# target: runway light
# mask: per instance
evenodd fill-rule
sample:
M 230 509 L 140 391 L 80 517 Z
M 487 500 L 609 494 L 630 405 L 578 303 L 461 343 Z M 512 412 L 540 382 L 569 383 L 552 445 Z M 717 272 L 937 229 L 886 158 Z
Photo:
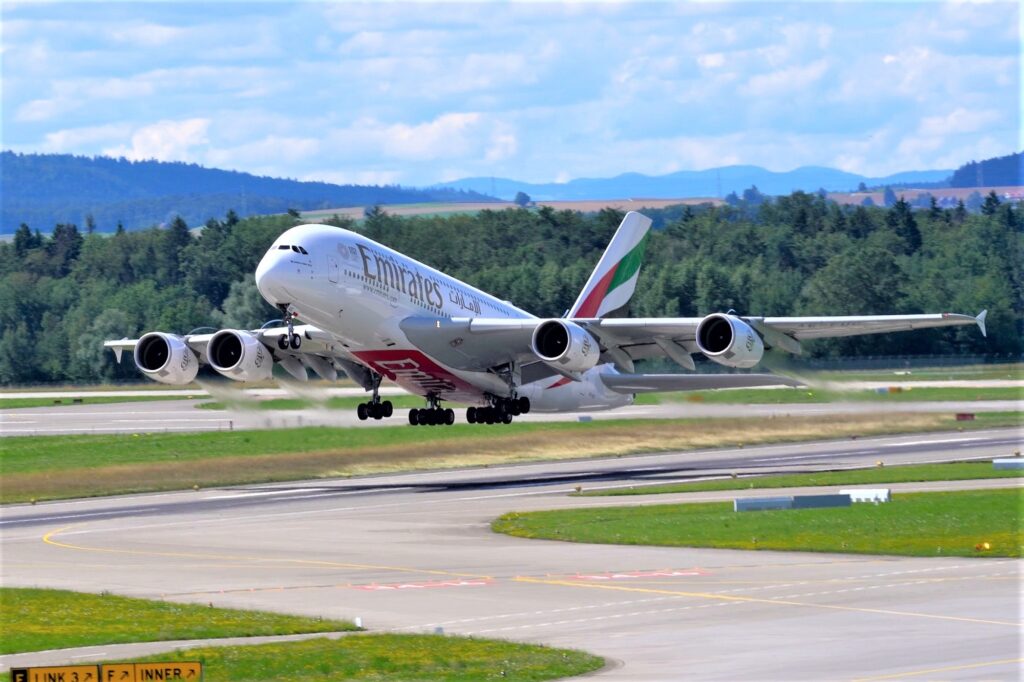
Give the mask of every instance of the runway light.
M 883 467 L 884 467 L 884 462 L 880 460 L 879 460 L 875 462 L 875 466 L 880 468 Z
M 985 541 L 975 545 L 975 551 L 987 551 L 991 549 L 991 546 L 989 542 Z

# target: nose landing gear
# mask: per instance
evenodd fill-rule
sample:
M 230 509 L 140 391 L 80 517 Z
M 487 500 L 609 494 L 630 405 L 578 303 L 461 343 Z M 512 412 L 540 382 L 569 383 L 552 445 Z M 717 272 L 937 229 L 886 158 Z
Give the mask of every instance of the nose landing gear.
M 290 348 L 297 351 L 301 346 L 301 336 L 294 332 L 294 322 L 295 314 L 288 311 L 288 304 L 281 304 L 281 308 L 284 314 L 283 322 L 287 328 L 287 334 L 279 336 L 277 340 L 277 344 L 280 350 L 286 350 Z

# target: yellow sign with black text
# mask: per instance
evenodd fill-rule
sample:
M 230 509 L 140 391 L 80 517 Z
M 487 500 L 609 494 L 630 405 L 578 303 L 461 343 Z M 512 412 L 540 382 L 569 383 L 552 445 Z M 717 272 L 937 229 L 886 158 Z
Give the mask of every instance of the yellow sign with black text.
M 174 682 L 178 681 L 193 682 L 200 682 L 203 676 L 201 663 L 192 661 L 186 662 L 177 661 L 173 662 L 158 662 L 115 664 L 105 664 L 100 666 L 100 682 Z
M 70 666 L 58 666 L 23 668 L 11 668 L 11 682 L 98 682 L 98 665 L 72 665 Z

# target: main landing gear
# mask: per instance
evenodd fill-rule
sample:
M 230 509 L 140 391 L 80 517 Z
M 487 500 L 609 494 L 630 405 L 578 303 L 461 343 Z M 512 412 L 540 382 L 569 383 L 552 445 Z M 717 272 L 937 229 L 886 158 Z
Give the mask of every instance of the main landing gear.
M 494 424 L 510 424 L 515 416 L 528 413 L 530 409 L 530 401 L 527 397 L 509 398 L 499 398 L 491 396 L 491 406 L 483 407 L 471 407 L 466 410 L 467 423 Z
M 282 310 L 284 313 L 284 317 L 282 321 L 287 327 L 287 334 L 279 336 L 277 340 L 277 344 L 280 350 L 286 350 L 290 348 L 297 351 L 301 346 L 301 336 L 294 332 L 294 315 L 287 310 L 287 305 L 282 305 Z
M 379 387 L 382 379 L 381 375 L 374 372 L 371 374 L 372 384 L 372 397 L 370 402 L 360 404 L 357 408 L 357 416 L 359 420 L 364 421 L 368 419 L 373 419 L 378 420 L 391 417 L 393 413 L 393 404 L 389 401 L 381 401 L 379 395 Z
M 410 425 L 452 425 L 455 421 L 455 412 L 450 408 L 441 408 L 439 399 L 435 396 L 428 396 L 428 400 L 430 407 L 422 409 L 412 409 L 409 413 L 409 421 Z

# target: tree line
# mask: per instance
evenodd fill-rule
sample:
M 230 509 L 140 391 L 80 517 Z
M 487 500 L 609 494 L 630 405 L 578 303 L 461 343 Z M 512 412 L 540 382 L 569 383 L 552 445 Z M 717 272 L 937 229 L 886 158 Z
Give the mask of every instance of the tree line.
M 811 356 L 882 354 L 1020 354 L 1024 349 L 1024 280 L 1022 250 L 1023 208 L 989 197 L 978 214 L 936 206 L 916 211 L 901 198 L 891 207 L 840 206 L 816 194 L 798 192 L 774 199 L 741 200 L 734 206 L 678 206 L 644 211 L 655 221 L 630 314 L 637 316 L 698 316 L 731 309 L 748 315 L 823 315 L 989 311 L 987 340 L 972 327 L 811 342 L 805 348 Z M 298 222 L 293 214 L 240 219 L 233 211 L 194 230 L 178 217 L 165 228 L 103 235 L 86 233 L 73 224 L 57 224 L 48 236 L 23 224 L 12 241 L 0 244 L 0 383 L 86 382 L 138 378 L 130 363 L 118 366 L 102 341 L 157 330 L 183 334 L 200 327 L 255 328 L 280 314 L 261 300 L 252 277 L 256 265 L 276 236 Z M 356 231 L 542 316 L 560 316 L 571 306 L 624 214 L 608 208 L 592 215 L 543 207 L 482 211 L 473 215 L 398 217 L 376 208 L 359 223 L 337 216 L 328 223 Z

